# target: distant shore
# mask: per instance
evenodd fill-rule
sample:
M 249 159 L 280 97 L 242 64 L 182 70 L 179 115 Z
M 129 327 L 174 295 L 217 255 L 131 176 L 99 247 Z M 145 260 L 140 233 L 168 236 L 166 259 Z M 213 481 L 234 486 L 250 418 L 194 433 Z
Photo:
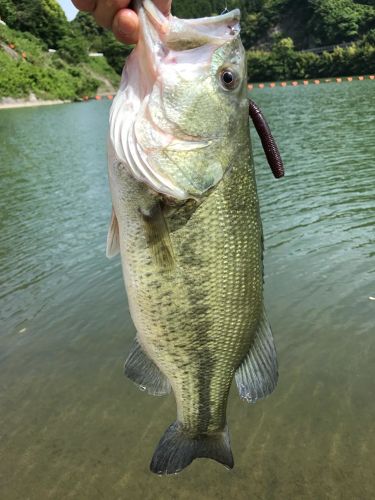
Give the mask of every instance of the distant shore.
M 91 96 L 85 96 L 81 99 L 77 99 L 76 101 L 70 100 L 61 100 L 57 99 L 53 100 L 45 100 L 36 98 L 33 94 L 30 94 L 30 97 L 22 98 L 16 98 L 8 97 L 0 98 L 0 109 L 7 109 L 28 107 L 32 107 L 53 105 L 64 104 L 74 102 L 86 102 L 90 100 L 100 100 L 104 99 L 113 100 L 113 94 L 104 93 Z
M 35 97 L 23 98 L 18 98 L 20 99 L 8 97 L 0 99 L 0 110 L 4 109 L 8 109 L 29 107 L 33 107 L 53 105 L 63 104 L 71 102 L 66 100 L 40 100 Z

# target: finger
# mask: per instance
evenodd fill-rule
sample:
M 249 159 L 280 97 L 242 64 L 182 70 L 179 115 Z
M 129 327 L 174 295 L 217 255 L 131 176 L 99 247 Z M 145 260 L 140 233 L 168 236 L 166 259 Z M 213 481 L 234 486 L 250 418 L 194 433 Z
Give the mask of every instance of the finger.
M 154 0 L 154 3 L 159 10 L 166 16 L 170 15 L 171 9 L 172 0 Z
M 117 12 L 121 9 L 127 8 L 131 0 L 105 0 L 103 1 L 98 1 L 94 13 L 94 17 L 99 25 L 105 28 L 111 29 L 114 18 Z
M 136 43 L 138 39 L 139 23 L 138 17 L 136 13 L 132 10 L 128 9 L 120 9 L 115 15 L 113 19 L 112 30 L 117 39 L 123 43 L 132 44 Z
M 96 6 L 96 0 L 72 0 L 73 5 L 79 10 L 81 11 L 92 12 L 95 10 Z

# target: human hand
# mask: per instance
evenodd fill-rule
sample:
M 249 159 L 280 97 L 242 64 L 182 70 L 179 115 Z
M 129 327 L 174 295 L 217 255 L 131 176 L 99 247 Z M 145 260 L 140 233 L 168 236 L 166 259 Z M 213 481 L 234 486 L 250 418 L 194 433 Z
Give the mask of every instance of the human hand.
M 82 11 L 91 12 L 99 25 L 105 28 L 111 29 L 118 40 L 125 43 L 130 44 L 136 43 L 138 39 L 139 23 L 138 17 L 134 10 L 128 7 L 132 0 L 71 0 L 76 8 Z M 172 0 L 154 0 L 155 4 L 164 15 L 169 15 L 171 8 Z

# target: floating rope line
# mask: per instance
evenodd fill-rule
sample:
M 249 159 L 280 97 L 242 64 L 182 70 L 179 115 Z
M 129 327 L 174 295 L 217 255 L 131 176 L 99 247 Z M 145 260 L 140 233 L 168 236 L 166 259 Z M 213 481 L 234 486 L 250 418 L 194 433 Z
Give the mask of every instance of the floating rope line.
M 352 82 L 357 80 L 362 81 L 369 80 L 367 79 L 373 80 L 375 79 L 375 75 L 370 75 L 366 76 L 362 76 L 352 77 L 353 76 L 345 77 L 340 77 L 332 78 L 321 80 L 317 79 L 311 80 L 305 80 L 299 81 L 295 80 L 288 83 L 287 81 L 264 83 L 257 83 L 259 84 L 252 83 L 248 84 L 248 90 L 252 90 L 255 88 L 263 89 L 267 87 L 274 88 L 278 86 L 285 87 L 289 85 L 293 87 L 302 86 L 300 85 L 306 86 L 310 84 L 318 85 L 322 83 L 341 83 L 345 81 Z

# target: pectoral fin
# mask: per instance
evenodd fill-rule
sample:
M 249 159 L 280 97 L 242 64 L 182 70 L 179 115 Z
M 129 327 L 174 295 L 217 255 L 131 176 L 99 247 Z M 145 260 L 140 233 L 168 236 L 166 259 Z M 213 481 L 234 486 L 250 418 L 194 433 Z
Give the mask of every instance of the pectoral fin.
M 264 310 L 263 311 L 257 332 L 250 350 L 236 372 L 235 377 L 240 397 L 251 403 L 255 403 L 258 399 L 262 399 L 271 394 L 277 385 L 278 375 L 278 371 L 276 351 L 270 326 Z
M 158 202 L 148 210 L 140 210 L 143 219 L 146 235 L 146 239 L 156 263 L 161 267 L 167 269 L 172 269 L 174 266 L 174 256 L 169 231 L 163 213 L 161 204 Z
M 149 394 L 159 396 L 165 395 L 169 393 L 171 389 L 170 383 L 167 378 L 159 369 L 156 365 L 147 355 L 143 350 L 136 337 L 129 354 L 125 362 L 124 371 L 125 375 L 142 389 L 147 391 Z
M 110 226 L 108 231 L 107 240 L 106 256 L 109 258 L 116 256 L 120 252 L 119 235 L 119 228 L 117 218 L 115 214 L 113 207 L 112 212 Z

